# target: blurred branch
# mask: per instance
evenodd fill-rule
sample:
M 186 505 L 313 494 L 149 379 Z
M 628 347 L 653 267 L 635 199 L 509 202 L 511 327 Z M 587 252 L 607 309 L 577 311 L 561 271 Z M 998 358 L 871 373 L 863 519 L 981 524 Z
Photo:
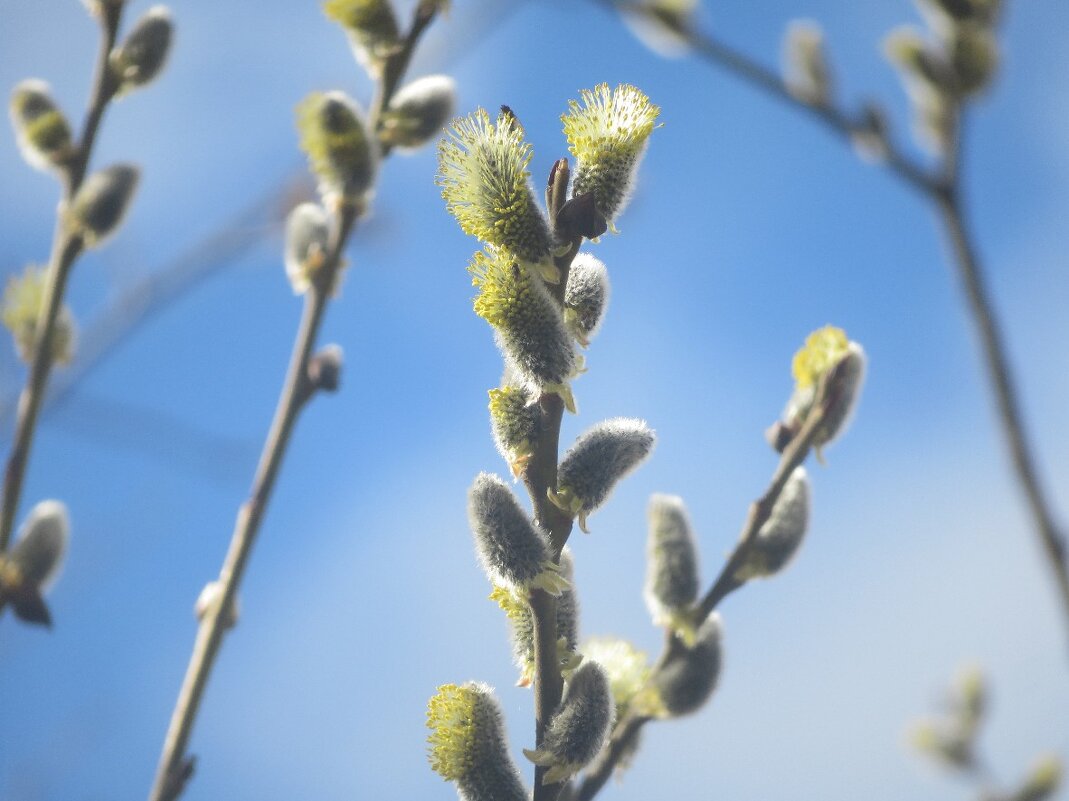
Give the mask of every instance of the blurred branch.
M 240 508 L 230 545 L 218 578 L 219 598 L 204 611 L 189 664 L 165 739 L 150 801 L 172 801 L 180 797 L 193 772 L 194 759 L 186 756 L 189 739 L 209 677 L 227 629 L 232 625 L 234 604 L 246 566 L 268 506 L 282 462 L 300 412 L 319 389 L 330 388 L 315 381 L 312 372 L 313 353 L 321 324 L 335 287 L 337 274 L 344 264 L 343 251 L 363 208 L 349 199 L 339 202 L 324 259 L 311 280 L 285 381 L 248 500 Z M 372 136 L 378 129 L 381 113 L 388 105 L 411 58 L 412 51 L 437 13 L 437 3 L 420 3 L 401 49 L 386 59 L 383 72 L 396 77 L 380 79 L 380 94 L 367 128 Z M 396 58 L 401 67 L 390 65 Z
M 740 567 L 745 564 L 752 550 L 762 526 L 768 521 L 773 509 L 793 471 L 805 461 L 825 419 L 823 406 L 816 404 L 802 427 L 783 452 L 769 485 L 761 497 L 751 503 L 746 521 L 736 546 L 710 588 L 694 607 L 694 621 L 699 627 L 729 593 L 746 583 L 736 577 Z M 585 773 L 574 796 L 579 801 L 590 801 L 602 788 L 623 756 L 628 753 L 630 744 L 638 735 L 641 729 L 651 718 L 630 712 L 616 723 L 608 745 Z M 670 627 L 666 632 L 665 646 L 648 682 L 652 684 L 657 673 L 672 661 L 686 652 L 686 646 Z
M 85 246 L 83 234 L 68 229 L 61 218 L 57 220 L 35 350 L 28 377 L 19 401 L 14 439 L 6 464 L 0 508 L 0 554 L 6 550 L 12 533 L 39 413 L 44 399 L 53 361 L 53 338 L 71 268 Z M 103 113 L 118 88 L 116 77 L 109 67 L 109 57 L 115 45 L 123 7 L 119 4 L 102 3 L 99 8 L 101 35 L 93 87 L 81 137 L 63 171 L 64 186 L 60 217 L 82 184 Z
M 987 288 L 983 270 L 961 201 L 961 158 L 962 128 L 960 106 L 953 113 L 945 153 L 935 173 L 923 168 L 885 137 L 886 152 L 882 163 L 895 175 L 932 205 L 951 245 L 953 261 L 986 368 L 1001 427 L 1011 455 L 1011 467 L 1024 496 L 1036 535 L 1058 588 L 1059 598 L 1069 632 L 1069 569 L 1064 534 L 1059 527 L 1042 486 L 1033 449 L 1026 434 L 1016 383 L 1012 375 L 1004 335 Z M 779 74 L 714 37 L 688 26 L 673 32 L 688 44 L 698 58 L 731 74 L 780 101 L 815 118 L 847 143 L 866 131 L 861 118 L 828 101 L 813 104 L 794 95 Z M 589 0 L 600 7 L 628 14 L 649 15 L 649 8 L 633 0 Z

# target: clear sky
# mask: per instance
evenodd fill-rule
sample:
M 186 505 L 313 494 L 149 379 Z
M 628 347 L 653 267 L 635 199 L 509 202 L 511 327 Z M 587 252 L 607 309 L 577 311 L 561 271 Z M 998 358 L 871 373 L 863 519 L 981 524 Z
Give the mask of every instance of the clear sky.
M 535 184 L 565 150 L 558 117 L 581 88 L 631 81 L 663 108 L 633 205 L 596 250 L 613 277 L 612 307 L 575 388 L 581 414 L 566 421 L 563 442 L 607 416 L 642 416 L 660 435 L 654 455 L 573 540 L 584 633 L 624 635 L 655 655 L 661 639 L 642 602 L 646 501 L 653 491 L 683 495 L 701 539 L 705 581 L 711 580 L 776 462 L 761 436 L 790 393 L 789 359 L 811 329 L 834 322 L 867 348 L 870 372 L 854 427 L 812 470 L 815 508 L 807 546 L 785 576 L 746 588 L 724 603 L 725 667 L 715 699 L 694 718 L 651 727 L 633 769 L 603 798 L 922 801 L 969 797 L 967 789 L 918 760 L 904 744 L 909 722 L 932 708 L 960 665 L 982 664 L 993 684 L 993 711 L 982 741 L 995 771 L 1009 783 L 1043 750 L 1069 757 L 1069 678 L 1065 624 L 1009 472 L 973 340 L 932 214 L 914 195 L 799 115 L 693 60 L 664 61 L 641 46 L 617 20 L 583 0 L 461 1 L 432 34 L 411 75 L 446 71 L 458 79 L 460 110 L 512 105 L 533 143 Z M 342 393 L 318 399 L 302 418 L 241 596 L 243 621 L 226 643 L 191 745 L 200 762 L 186 799 L 452 799 L 456 794 L 426 766 L 424 708 L 438 684 L 476 679 L 497 686 L 516 756 L 534 740 L 530 692 L 515 687 L 504 623 L 472 554 L 464 494 L 477 471 L 506 471 L 489 438 L 485 397 L 501 370 L 488 328 L 472 313 L 467 261 L 476 247 L 443 209 L 431 150 L 386 164 L 371 218 L 354 236 L 346 282 L 323 333 L 347 352 Z M 0 618 L 0 800 L 95 801 L 145 797 L 194 635 L 193 599 L 218 569 L 276 400 L 300 310 L 281 269 L 279 233 L 265 225 L 261 241 L 133 332 L 44 419 L 28 475 L 23 509 L 48 496 L 66 501 L 74 524 L 70 558 L 50 600 L 57 627 L 49 634 Z M 77 264 L 70 303 L 87 332 L 116 296 L 301 170 L 291 110 L 308 91 L 342 88 L 367 103 L 371 88 L 317 2 L 229 0 L 223 3 L 176 2 L 177 46 L 164 78 L 108 112 L 95 164 L 132 159 L 144 167 L 141 193 L 121 235 Z M 970 119 L 965 153 L 968 203 L 1008 335 L 1030 428 L 1062 518 L 1069 519 L 1069 315 L 1069 7 L 1061 0 L 1007 3 L 1003 73 Z M 702 22 L 770 65 L 789 19 L 808 16 L 824 24 L 844 98 L 882 98 L 903 141 L 909 137 L 904 97 L 879 48 L 887 30 L 920 19 L 910 3 L 708 0 Z M 73 118 L 82 109 L 96 43 L 94 27 L 75 0 L 0 0 L 0 87 L 44 77 Z M 8 126 L 0 126 L 0 272 L 47 258 L 57 192 L 54 181 L 22 164 Z M 23 377 L 11 353 L 0 360 L 0 387 L 9 398 Z

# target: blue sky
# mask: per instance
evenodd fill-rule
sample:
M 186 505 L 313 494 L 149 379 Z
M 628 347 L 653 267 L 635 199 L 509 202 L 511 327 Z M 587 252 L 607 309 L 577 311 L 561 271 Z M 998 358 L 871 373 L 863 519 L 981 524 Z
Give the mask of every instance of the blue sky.
M 1065 626 L 1005 462 L 976 350 L 931 212 L 881 169 L 868 166 L 806 119 L 694 61 L 664 61 L 645 50 L 614 18 L 579 0 L 530 0 L 504 15 L 462 0 L 432 34 L 411 75 L 447 71 L 458 79 L 461 110 L 510 104 L 535 147 L 535 184 L 565 150 L 558 117 L 581 87 L 634 82 L 663 108 L 633 205 L 596 250 L 614 281 L 610 313 L 575 387 L 581 414 L 566 421 L 563 443 L 606 416 L 643 416 L 660 435 L 654 455 L 573 540 L 584 634 L 621 634 L 655 655 L 660 639 L 641 600 L 646 502 L 652 491 L 683 495 L 700 537 L 708 582 L 776 464 L 761 435 L 790 393 L 789 358 L 810 330 L 833 321 L 866 347 L 871 369 L 854 427 L 813 470 L 815 511 L 806 548 L 785 576 L 746 588 L 724 602 L 725 668 L 717 695 L 698 716 L 651 728 L 634 767 L 605 799 L 968 799 L 968 789 L 919 761 L 904 744 L 908 723 L 937 704 L 942 687 L 963 663 L 982 664 L 993 683 L 993 712 L 982 741 L 996 770 L 1009 783 L 1043 750 L 1069 755 Z M 497 686 L 516 755 L 534 739 L 530 692 L 514 688 L 505 625 L 471 553 L 464 493 L 479 470 L 506 471 L 490 442 L 484 403 L 501 370 L 487 326 L 472 314 L 466 263 L 476 246 L 443 210 L 430 150 L 386 164 L 371 218 L 354 236 L 346 281 L 323 332 L 347 352 L 342 393 L 318 399 L 302 418 L 242 593 L 243 621 L 226 643 L 191 746 L 201 759 L 186 799 L 455 798 L 424 761 L 424 705 L 438 684 L 478 679 Z M 0 738 L 0 798 L 29 801 L 144 797 L 196 629 L 191 607 L 202 585 L 216 575 L 279 390 L 300 308 L 282 273 L 279 235 L 265 225 L 261 243 L 150 319 L 43 420 L 28 477 L 23 507 L 52 496 L 69 504 L 74 530 L 68 564 L 50 599 L 57 626 L 50 635 L 0 619 L 0 674 L 7 688 Z M 123 232 L 77 265 L 70 302 L 86 330 L 121 292 L 301 170 L 291 110 L 309 90 L 343 88 L 366 103 L 371 88 L 316 3 L 234 1 L 216 4 L 176 3 L 177 49 L 163 79 L 108 112 L 94 163 L 133 160 L 144 166 L 143 186 Z M 1069 7 L 1057 0 L 1010 4 L 1003 27 L 1004 72 L 969 120 L 966 194 L 1009 341 L 1039 459 L 1064 519 L 1069 478 L 1069 317 L 1069 232 Z M 831 1 L 708 2 L 704 21 L 747 52 L 773 64 L 786 21 L 809 16 L 825 26 L 843 97 L 885 100 L 899 137 L 908 137 L 905 100 L 878 47 L 889 28 L 919 19 L 910 3 L 844 4 Z M 96 33 L 78 2 L 0 0 L 0 86 L 41 76 L 74 118 L 83 106 Z M 46 257 L 57 193 L 53 181 L 20 162 L 8 126 L 0 127 L 0 271 Z M 0 384 L 7 394 L 23 380 L 14 356 L 2 354 Z

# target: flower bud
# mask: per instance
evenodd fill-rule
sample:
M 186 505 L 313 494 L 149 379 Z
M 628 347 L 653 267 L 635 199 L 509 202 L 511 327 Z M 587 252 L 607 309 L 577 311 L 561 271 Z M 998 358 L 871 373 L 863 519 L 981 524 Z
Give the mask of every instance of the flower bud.
M 541 430 L 542 416 L 536 397 L 524 387 L 508 385 L 501 388 L 489 390 L 490 401 L 489 406 L 493 438 L 500 454 L 510 466 L 513 476 L 520 477 L 533 453 Z
M 606 741 L 614 719 L 614 705 L 607 674 L 603 668 L 595 662 L 585 661 L 572 675 L 560 707 L 550 721 L 542 743 L 537 750 L 524 749 L 524 754 L 537 765 L 550 768 L 543 776 L 543 784 L 554 784 L 568 779 L 597 756 Z
M 1023 786 L 1011 796 L 1011 801 L 1049 801 L 1060 786 L 1063 772 L 1061 761 L 1055 755 L 1046 755 L 1038 760 L 1033 766 Z
M 693 713 L 702 707 L 716 687 L 721 667 L 721 629 L 719 615 L 713 612 L 698 630 L 694 647 L 684 647 L 682 652 L 663 666 L 654 674 L 653 684 L 657 694 L 658 707 L 655 711 L 656 717 L 673 718 Z
M 690 48 L 687 36 L 693 26 L 693 15 L 699 0 L 646 0 L 629 6 L 620 6 L 624 21 L 638 39 L 653 52 L 665 58 L 678 58 L 686 55 Z
M 573 260 L 568 276 L 564 299 L 564 323 L 578 343 L 584 347 L 588 346 L 590 341 L 596 334 L 606 311 L 610 293 L 610 286 L 607 271 L 604 264 L 589 253 L 579 252 Z
M 297 106 L 297 125 L 301 140 L 301 146 L 308 156 L 311 169 L 318 178 L 320 194 L 332 205 L 336 203 L 353 205 L 359 207 L 373 186 L 379 159 L 376 142 L 368 135 L 361 108 L 342 92 L 334 91 L 326 93 L 313 93 Z
M 380 141 L 402 151 L 413 151 L 425 144 L 440 131 L 455 113 L 456 99 L 455 83 L 452 78 L 442 75 L 431 75 L 416 80 L 402 87 L 394 96 L 382 117 L 379 134 Z
M 533 154 L 530 144 L 523 141 L 523 130 L 504 115 L 492 124 L 486 110 L 478 109 L 474 114 L 454 120 L 447 137 L 439 141 L 437 183 L 447 204 L 447 209 L 458 221 L 464 232 L 505 251 L 525 265 L 533 265 L 547 281 L 559 281 L 559 272 L 552 262 L 549 228 L 535 199 L 528 168 Z
M 644 421 L 632 418 L 614 418 L 597 424 L 582 434 L 564 456 L 559 466 L 556 491 L 550 490 L 550 498 L 560 509 L 577 516 L 580 529 L 587 533 L 586 518 L 606 501 L 616 483 L 640 464 L 651 452 L 656 439 L 654 433 Z
M 967 770 L 975 761 L 972 737 L 945 722 L 924 722 L 914 727 L 910 734 L 911 743 L 919 751 L 946 766 Z
M 644 595 L 655 624 L 669 627 L 689 645 L 693 645 L 697 633 L 689 611 L 698 594 L 699 586 L 697 545 L 682 499 L 677 496 L 656 494 L 651 497 L 648 509 L 647 571 Z
M 494 326 L 498 342 L 508 363 L 532 391 L 560 394 L 568 409 L 574 413 L 575 405 L 568 382 L 581 371 L 581 360 L 565 327 L 561 311 L 540 279 L 516 261 L 503 249 L 489 248 L 475 254 L 468 269 L 480 293 L 474 302 L 475 312 Z
M 51 616 L 42 596 L 56 579 L 66 553 L 70 526 L 66 506 L 57 500 L 38 502 L 20 528 L 17 541 L 8 554 L 0 554 L 0 609 L 10 602 L 17 617 L 27 623 L 51 626 Z
M 773 576 L 782 571 L 789 563 L 799 548 L 808 527 L 809 507 L 809 485 L 805 469 L 799 465 L 792 473 L 775 503 L 768 519 L 759 529 L 744 563 L 735 574 L 737 580 L 744 582 L 752 578 Z
M 28 364 L 34 360 L 37 344 L 39 323 L 43 309 L 48 276 L 46 269 L 35 265 L 29 265 L 21 275 L 9 277 L 0 306 L 0 320 L 11 331 L 18 357 Z M 73 316 L 69 307 L 64 303 L 56 318 L 51 339 L 51 359 L 61 364 L 68 364 L 73 356 L 76 334 Z
M 285 238 L 285 264 L 286 272 L 295 294 L 302 294 L 310 288 L 314 276 L 324 264 L 329 246 L 330 222 L 326 211 L 319 204 L 307 202 L 295 206 L 287 218 Z
M 18 84 L 12 92 L 10 103 L 10 116 L 20 151 L 27 162 L 33 167 L 44 170 L 63 165 L 71 156 L 73 151 L 71 132 L 67 119 L 51 97 L 48 84 L 39 80 L 27 80 Z
M 358 61 L 373 78 L 381 75 L 383 62 L 400 46 L 400 29 L 391 4 L 388 0 L 328 0 L 323 6 L 327 16 L 342 26 L 347 32 L 354 54 Z
M 916 29 L 910 26 L 902 26 L 889 33 L 884 42 L 884 50 L 889 61 L 897 67 L 912 97 L 919 91 L 926 91 L 944 94 L 951 90 L 953 81 L 949 65 L 940 50 L 932 44 Z
M 862 160 L 871 163 L 881 162 L 887 158 L 889 151 L 888 124 L 886 116 L 882 107 L 869 101 L 863 105 L 859 123 L 851 129 L 850 136 L 855 151 Z
M 823 32 L 815 22 L 796 20 L 788 26 L 784 42 L 783 65 L 786 86 L 796 98 L 812 105 L 825 105 L 829 102 L 832 91 L 832 78 L 825 54 Z
M 464 801 L 528 801 L 528 793 L 510 756 L 500 707 L 488 685 L 470 682 L 464 685 L 443 685 L 429 701 L 427 716 L 429 755 L 432 769 L 448 781 L 455 782 Z
M 497 585 L 489 597 L 498 604 L 505 613 L 509 623 L 514 662 L 521 673 L 516 686 L 527 687 L 531 685 L 534 675 L 534 621 L 527 595 L 519 593 L 508 587 Z M 567 547 L 562 552 L 560 563 L 560 574 L 570 585 L 561 592 L 557 600 L 556 622 L 558 662 L 562 672 L 566 676 L 581 663 L 583 657 L 576 653 L 578 638 L 578 602 L 573 581 L 573 566 L 571 553 Z
M 120 227 L 139 181 L 140 171 L 136 166 L 128 164 L 117 164 L 92 174 L 83 183 L 73 199 L 66 214 L 66 220 L 70 231 L 82 237 L 87 248 L 99 246 Z
M 219 581 L 211 581 L 204 586 L 195 603 L 194 612 L 198 621 L 203 621 L 207 614 L 221 603 L 223 594 L 223 587 Z M 236 626 L 240 616 L 240 605 L 236 595 L 223 623 L 224 629 L 230 629 Z
M 153 7 L 140 18 L 122 44 L 111 54 L 110 65 L 119 83 L 119 92 L 123 93 L 147 84 L 157 77 L 162 70 L 168 56 L 173 35 L 173 22 L 170 10 L 166 6 L 158 5 Z
M 955 88 L 958 94 L 963 97 L 975 94 L 987 87 L 997 68 L 998 62 L 998 46 L 995 36 L 988 26 L 977 23 L 962 23 L 954 26 L 949 43 L 949 55 L 955 81 Z
M 332 343 L 325 346 L 312 356 L 308 363 L 307 373 L 310 384 L 315 390 L 332 393 L 338 391 L 344 360 L 344 353 L 342 347 L 336 343 Z
M 522 592 L 536 587 L 557 596 L 567 587 L 567 582 L 560 573 L 560 567 L 551 561 L 547 535 L 531 521 L 506 483 L 490 473 L 480 473 L 469 491 L 468 514 L 479 560 L 492 583 Z
M 807 338 L 805 346 L 796 353 L 792 362 L 792 371 L 796 380 L 796 388 L 785 412 L 785 422 L 788 429 L 795 433 L 801 428 L 812 409 L 819 405 L 823 409 L 824 419 L 812 442 L 819 460 L 822 447 L 829 443 L 845 429 L 857 402 L 865 372 L 865 354 L 860 345 L 848 340 L 843 330 L 832 326 L 826 326 L 814 332 Z
M 573 182 L 573 197 L 593 192 L 596 207 L 614 231 L 613 223 L 626 206 L 632 193 L 637 170 L 660 111 L 645 94 L 633 86 L 622 84 L 611 90 L 606 83 L 581 92 L 581 102 L 569 101 L 569 112 L 561 117 L 570 151 L 577 161 Z

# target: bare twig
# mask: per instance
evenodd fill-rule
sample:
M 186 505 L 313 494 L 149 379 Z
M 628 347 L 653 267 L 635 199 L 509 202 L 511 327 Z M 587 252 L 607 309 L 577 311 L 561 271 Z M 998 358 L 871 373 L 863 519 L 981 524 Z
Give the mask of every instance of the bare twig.
M 998 413 L 999 423 L 1010 451 L 1012 470 L 1024 497 L 1047 562 L 1054 576 L 1062 609 L 1069 627 L 1069 562 L 1064 533 L 1056 522 L 1053 508 L 1044 491 L 1020 410 L 1019 393 L 1010 368 L 1005 339 L 986 285 L 977 249 L 962 206 L 960 184 L 963 133 L 960 106 L 952 109 L 951 128 L 942 160 L 935 172 L 924 168 L 888 140 L 883 164 L 897 177 L 932 204 L 952 248 L 953 261 L 982 354 Z M 788 105 L 814 117 L 847 142 L 864 130 L 861 119 L 830 103 L 812 104 L 795 96 L 778 74 L 719 40 L 692 28 L 676 31 L 690 45 L 697 56 L 717 68 L 721 68 Z M 631 0 L 591 0 L 594 4 L 628 13 L 643 14 L 643 6 Z
M 205 611 L 167 733 L 150 801 L 173 801 L 180 796 L 193 771 L 193 760 L 185 755 L 203 694 L 223 640 L 236 596 L 299 414 L 318 389 L 309 372 L 317 336 L 343 260 L 342 253 L 358 216 L 357 208 L 346 202 L 338 209 L 323 265 L 313 274 L 283 389 L 256 473 L 250 497 L 240 508 L 228 551 L 219 576 L 220 598 Z M 421 3 L 402 48 L 387 60 L 383 75 L 396 75 L 387 86 L 384 76 L 369 128 L 377 131 L 379 116 L 392 97 L 416 44 L 434 17 L 438 5 Z M 395 59 L 402 60 L 400 72 L 390 65 Z
M 53 361 L 52 346 L 56 325 L 71 268 L 85 247 L 82 236 L 69 230 L 62 221 L 62 213 L 82 184 L 102 117 L 117 88 L 115 77 L 109 67 L 109 57 L 114 46 L 123 8 L 122 4 L 102 3 L 100 7 L 101 38 L 92 93 L 80 139 L 63 170 L 64 189 L 47 274 L 42 313 L 30 371 L 19 400 L 14 439 L 5 468 L 2 499 L 0 503 L 0 554 L 6 550 L 14 525 L 39 413 L 46 391 Z

